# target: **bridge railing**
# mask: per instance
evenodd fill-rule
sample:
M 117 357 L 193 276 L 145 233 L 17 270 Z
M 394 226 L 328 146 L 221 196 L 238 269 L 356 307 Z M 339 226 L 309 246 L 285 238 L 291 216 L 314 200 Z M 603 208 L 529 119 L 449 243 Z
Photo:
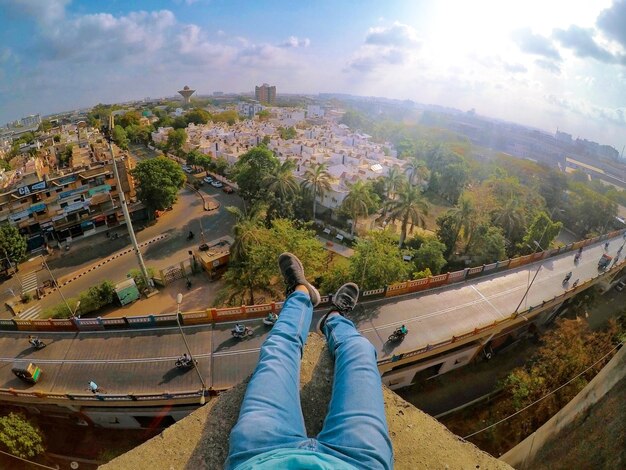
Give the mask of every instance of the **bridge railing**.
M 197 398 L 199 402 L 201 395 L 208 397 L 217 395 L 223 389 L 195 390 L 191 390 L 175 392 L 148 393 L 138 394 L 131 393 L 127 394 L 105 393 L 60 393 L 18 390 L 11 388 L 0 388 L 0 396 L 8 396 L 37 399 L 52 400 L 56 402 L 65 400 L 72 401 L 91 401 L 124 402 L 151 401 L 171 400 Z
M 617 230 L 601 236 L 573 243 L 566 246 L 489 264 L 415 280 L 407 281 L 363 292 L 361 296 L 369 299 L 391 297 L 411 293 L 422 292 L 439 287 L 463 282 L 467 279 L 515 268 L 534 262 L 540 259 L 555 256 L 570 251 L 622 234 L 626 234 L 626 230 Z M 0 320 L 0 330 L 45 331 L 83 331 L 106 330 L 120 328 L 144 328 L 169 325 L 175 322 L 175 314 L 166 314 L 113 318 L 82 318 L 35 320 L 22 320 L 18 319 Z M 278 301 L 265 304 L 223 308 L 210 308 L 204 311 L 186 312 L 181 315 L 181 323 L 187 325 L 237 321 L 263 317 L 270 312 L 279 313 L 283 303 Z M 322 296 L 320 306 L 326 306 L 331 302 L 331 295 Z

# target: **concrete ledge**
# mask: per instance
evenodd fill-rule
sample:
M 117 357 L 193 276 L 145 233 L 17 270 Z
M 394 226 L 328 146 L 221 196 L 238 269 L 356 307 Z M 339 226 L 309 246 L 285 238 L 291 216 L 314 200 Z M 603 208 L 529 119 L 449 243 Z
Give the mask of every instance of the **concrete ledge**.
M 227 455 L 229 432 L 236 422 L 247 382 L 241 384 L 226 392 L 144 444 L 100 467 L 104 470 L 148 469 L 155 470 L 188 469 L 221 469 Z M 509 465 L 493 457 L 448 431 L 443 425 L 405 401 L 389 389 L 383 387 L 387 418 L 395 456 L 395 469 L 476 469 L 510 469 Z M 331 394 L 333 371 L 333 363 L 327 349 L 325 340 L 313 332 L 309 337 L 302 362 L 301 381 L 301 400 L 306 427 L 309 436 L 316 436 L 321 429 Z

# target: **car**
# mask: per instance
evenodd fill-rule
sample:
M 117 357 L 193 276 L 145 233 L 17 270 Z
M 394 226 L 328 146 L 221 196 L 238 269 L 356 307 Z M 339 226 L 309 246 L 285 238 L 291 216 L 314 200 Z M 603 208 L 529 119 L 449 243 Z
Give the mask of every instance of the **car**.
M 211 182 L 211 185 L 216 188 L 220 188 L 223 187 L 223 184 L 219 181 L 216 180 Z
M 182 167 L 181 167 L 184 172 L 188 173 L 192 173 L 192 171 L 191 167 L 190 167 L 186 165 L 182 165 Z
M 626 280 L 622 280 L 616 284 L 615 289 L 618 291 L 622 291 L 626 286 Z
M 232 187 L 228 186 L 224 186 L 223 188 L 223 192 L 229 194 L 235 193 Z
M 209 184 L 211 184 L 213 182 L 213 178 L 209 176 L 207 176 L 203 178 L 203 181 Z

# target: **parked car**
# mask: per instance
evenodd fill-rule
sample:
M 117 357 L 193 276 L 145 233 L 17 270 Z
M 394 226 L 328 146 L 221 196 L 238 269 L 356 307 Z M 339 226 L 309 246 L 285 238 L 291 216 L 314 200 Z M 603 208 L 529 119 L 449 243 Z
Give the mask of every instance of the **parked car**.
M 229 194 L 235 193 L 232 187 L 228 186 L 224 186 L 223 188 L 223 192 Z
M 213 182 L 213 178 L 209 176 L 207 176 L 203 178 L 203 181 L 209 184 L 211 184 Z
M 181 167 L 183 171 L 190 174 L 193 171 L 192 168 L 186 165 L 182 165 L 182 167 Z
M 216 180 L 211 182 L 211 185 L 216 188 L 220 188 L 223 187 L 223 184 L 219 181 Z
M 622 280 L 616 284 L 615 289 L 618 291 L 622 291 L 626 286 L 626 280 Z

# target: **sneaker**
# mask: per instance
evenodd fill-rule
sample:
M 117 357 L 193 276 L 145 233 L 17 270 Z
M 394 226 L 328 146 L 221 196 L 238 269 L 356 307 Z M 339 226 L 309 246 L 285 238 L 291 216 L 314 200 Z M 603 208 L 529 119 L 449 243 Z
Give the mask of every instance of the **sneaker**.
M 279 256 L 278 262 L 280 270 L 286 285 L 286 296 L 287 296 L 294 292 L 297 285 L 302 285 L 306 287 L 309 293 L 310 299 L 313 307 L 317 306 L 320 302 L 321 298 L 317 289 L 306 280 L 302 264 L 296 256 L 290 253 L 286 252 Z
M 332 298 L 332 304 L 333 306 L 328 313 L 323 316 L 318 324 L 317 329 L 324 335 L 323 327 L 327 319 L 330 314 L 336 312 L 342 316 L 344 316 L 354 309 L 358 301 L 359 293 L 359 287 L 354 283 L 346 283 L 339 288 Z

